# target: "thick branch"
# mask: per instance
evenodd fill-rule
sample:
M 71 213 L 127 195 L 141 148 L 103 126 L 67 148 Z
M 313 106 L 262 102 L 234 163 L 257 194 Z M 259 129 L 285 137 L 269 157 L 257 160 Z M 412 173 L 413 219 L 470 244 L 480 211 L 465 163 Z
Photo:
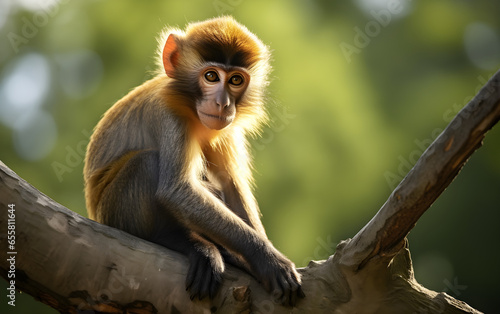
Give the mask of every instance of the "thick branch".
M 412 169 L 393 192 L 379 211 L 371 220 L 350 242 L 346 249 L 349 253 L 344 256 L 342 263 L 346 265 L 361 267 L 373 256 L 381 254 L 393 254 L 398 251 L 407 235 L 421 216 L 432 204 L 454 179 L 473 152 L 481 146 L 485 134 L 500 120 L 500 71 L 498 71 L 479 92 L 457 115 L 422 155 Z
M 145 308 L 142 313 L 155 313 L 155 309 L 162 313 L 204 313 L 212 307 L 211 302 L 205 301 L 190 302 L 189 295 L 185 290 L 185 276 L 187 272 L 187 259 L 181 255 L 118 230 L 87 219 L 67 209 L 37 190 L 0 162 L 0 207 L 4 213 L 10 204 L 15 204 L 15 245 L 10 251 L 15 251 L 15 286 L 45 303 L 63 312 L 76 313 L 76 309 L 109 312 L 114 309 L 125 312 Z M 230 269 L 226 275 L 226 285 L 236 284 L 235 287 L 249 286 L 252 279 L 247 275 Z M 7 248 L 7 214 L 2 214 L 0 218 L 0 238 L 2 247 Z M 0 261 L 0 273 L 6 280 L 10 265 L 3 257 Z M 224 302 L 231 307 L 231 302 L 237 303 L 234 297 Z M 221 293 L 218 298 L 227 298 L 226 293 Z M 258 284 L 254 281 L 254 290 L 258 292 Z

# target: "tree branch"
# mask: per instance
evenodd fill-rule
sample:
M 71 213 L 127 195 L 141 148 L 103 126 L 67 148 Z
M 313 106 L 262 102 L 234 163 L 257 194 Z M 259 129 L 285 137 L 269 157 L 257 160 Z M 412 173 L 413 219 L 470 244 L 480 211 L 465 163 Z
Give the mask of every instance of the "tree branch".
M 139 312 L 144 313 L 205 313 L 209 311 L 221 313 L 289 313 L 292 309 L 276 304 L 255 280 L 246 273 L 229 267 L 225 274 L 223 286 L 214 300 L 190 300 L 184 284 L 188 260 L 181 255 L 118 230 L 97 223 L 70 211 L 41 193 L 0 162 L 0 208 L 7 208 L 15 204 L 15 220 L 4 214 L 0 216 L 0 241 L 7 248 L 8 226 L 15 225 L 15 243 L 12 249 L 14 264 L 7 259 L 0 259 L 0 274 L 12 285 L 63 313 L 76 313 L 79 309 L 113 313 Z M 395 190 L 373 219 L 351 240 L 343 241 L 328 261 L 312 262 L 307 267 L 299 270 L 302 275 L 305 298 L 293 309 L 294 313 L 406 313 L 411 312 L 480 313 L 467 305 L 445 294 L 427 290 L 416 282 L 407 243 L 405 237 L 419 218 L 450 183 L 473 152 L 479 147 L 486 132 L 500 119 L 500 71 L 487 84 L 471 102 L 462 110 L 446 129 L 424 153 L 415 166 Z M 16 278 L 10 278 L 14 268 Z
M 422 155 L 413 168 L 396 188 L 379 211 L 372 219 L 350 242 L 346 250 L 350 252 L 342 258 L 342 263 L 347 265 L 361 267 L 372 257 L 381 254 L 395 254 L 403 244 L 405 238 L 421 216 L 432 204 L 456 177 L 470 156 L 482 145 L 482 141 L 486 134 L 500 119 L 500 71 L 498 71 L 479 92 L 457 115 Z

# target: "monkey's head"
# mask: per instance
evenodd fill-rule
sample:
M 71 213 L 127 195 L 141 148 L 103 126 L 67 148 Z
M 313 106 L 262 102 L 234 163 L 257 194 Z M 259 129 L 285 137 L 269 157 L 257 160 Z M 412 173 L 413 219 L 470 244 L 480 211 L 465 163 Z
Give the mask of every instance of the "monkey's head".
M 270 55 L 267 47 L 253 34 L 245 27 L 238 23 L 232 17 L 219 17 L 207 21 L 189 24 L 185 31 L 169 29 L 165 31 L 160 44 L 162 46 L 161 59 L 164 71 L 171 79 L 169 83 L 178 98 L 183 98 L 185 105 L 189 107 L 205 127 L 214 130 L 221 130 L 232 124 L 237 124 L 246 129 L 254 131 L 265 117 L 265 111 L 262 104 L 265 88 L 268 84 L 267 77 L 270 69 L 269 62 Z

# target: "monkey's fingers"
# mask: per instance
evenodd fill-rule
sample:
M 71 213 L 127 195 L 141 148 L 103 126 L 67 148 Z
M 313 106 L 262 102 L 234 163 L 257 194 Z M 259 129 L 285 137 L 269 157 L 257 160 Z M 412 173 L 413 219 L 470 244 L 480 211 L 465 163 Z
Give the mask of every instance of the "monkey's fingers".
M 201 300 L 202 286 L 204 285 L 203 281 L 203 277 L 206 271 L 206 265 L 207 264 L 203 263 L 204 258 L 196 254 L 194 254 L 190 257 L 188 273 L 186 279 L 186 290 L 189 290 L 191 301 L 197 296 Z
M 300 298 L 304 298 L 306 296 L 305 295 L 300 284 L 296 282 L 295 282 L 290 290 L 289 303 L 290 306 L 295 306 Z
M 205 277 L 207 271 L 206 267 L 201 263 L 197 263 L 194 265 L 193 276 L 191 282 L 188 288 L 190 293 L 191 300 L 193 300 L 197 297 L 200 300 L 208 295 L 207 287 L 210 283 L 207 283 L 207 279 Z
M 210 288 L 212 285 L 213 280 L 212 271 L 208 265 L 204 263 L 200 263 L 198 273 L 198 277 L 196 280 L 196 285 L 197 291 L 193 291 L 191 292 L 196 294 L 199 300 L 201 300 L 206 297 L 210 295 Z
M 282 276 L 280 282 L 283 289 L 283 294 L 281 298 L 282 305 L 295 306 L 299 298 L 306 297 L 301 287 L 300 276 L 295 270 L 291 272 L 286 272 L 284 276 Z
M 199 291 L 199 282 L 197 279 L 199 276 L 198 271 L 199 273 L 199 267 L 197 267 L 196 263 L 190 262 L 190 264 L 186 278 L 186 291 L 188 291 L 189 289 L 190 295 L 190 299 L 192 300 L 198 295 Z
M 280 278 L 280 283 L 283 290 L 283 293 L 280 300 L 283 305 L 291 306 L 295 306 L 298 298 L 297 294 L 300 288 L 300 284 L 297 278 L 296 278 L 289 273 L 287 273 Z
M 215 295 L 222 281 L 222 269 L 216 269 L 211 263 L 209 258 L 199 256 L 190 258 L 190 265 L 186 279 L 186 290 L 189 290 L 191 301 L 197 297 L 200 300 L 206 297 L 213 298 Z
M 284 305 L 288 305 L 289 304 L 291 289 L 290 285 L 287 280 L 286 275 L 280 274 L 277 283 L 279 285 L 279 289 L 281 292 L 277 299 L 275 299 L 275 300 Z
M 205 296 L 207 296 L 207 294 L 210 299 L 213 299 L 219 288 L 222 282 L 222 274 L 220 273 L 216 270 L 208 265 L 207 269 L 205 270 L 203 284 L 201 289 L 200 300 Z
M 303 291 L 302 287 L 301 285 L 297 291 L 297 293 L 298 297 L 303 298 L 307 297 L 306 296 L 304 292 Z

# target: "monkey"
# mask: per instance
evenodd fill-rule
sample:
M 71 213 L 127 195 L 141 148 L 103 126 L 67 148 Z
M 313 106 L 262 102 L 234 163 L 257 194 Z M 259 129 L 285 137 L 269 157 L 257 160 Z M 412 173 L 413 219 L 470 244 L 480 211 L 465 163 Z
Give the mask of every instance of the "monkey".
M 185 286 L 191 299 L 214 298 L 221 285 L 226 263 L 242 268 L 254 276 L 275 299 L 285 305 L 294 306 L 298 299 L 305 297 L 302 287 L 301 277 L 290 260 L 276 249 L 268 238 L 260 218 L 261 214 L 253 192 L 252 164 L 247 136 L 256 135 L 267 118 L 264 104 L 271 65 L 269 48 L 256 36 L 232 17 L 224 16 L 186 25 L 185 30 L 165 28 L 160 35 L 157 61 L 159 70 L 155 77 L 134 89 L 108 109 L 95 127 L 87 148 L 84 169 L 85 198 L 89 218 L 186 255 L 189 263 Z

